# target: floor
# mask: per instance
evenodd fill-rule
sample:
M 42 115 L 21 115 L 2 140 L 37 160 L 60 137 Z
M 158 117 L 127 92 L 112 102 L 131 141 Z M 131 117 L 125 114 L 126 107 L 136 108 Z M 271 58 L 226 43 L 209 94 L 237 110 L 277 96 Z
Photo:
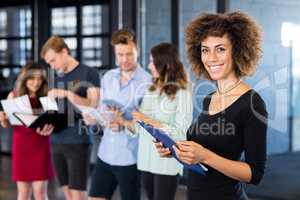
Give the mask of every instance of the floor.
M 248 194 L 251 198 L 251 200 L 300 200 L 300 152 L 296 153 L 290 153 L 286 154 L 269 156 L 267 166 L 266 173 L 264 178 L 262 182 L 259 186 L 255 186 L 247 185 L 246 189 Z M 11 160 L 10 156 L 4 156 L 0 155 L 0 200 L 16 200 L 16 188 L 15 184 L 11 180 Z M 49 185 L 49 200 L 64 200 L 63 195 L 61 190 L 57 186 L 57 182 L 51 182 Z M 187 198 L 185 198 L 186 190 L 185 186 L 180 185 L 177 191 L 176 196 L 176 200 L 183 200 Z M 119 200 L 120 198 L 119 194 L 120 193 L 116 192 L 112 200 Z M 146 199 L 144 192 L 142 195 L 142 200 Z
M 263 180 L 259 186 L 247 186 L 247 193 L 253 197 L 260 199 L 273 200 L 300 200 L 300 152 L 294 152 L 296 153 L 291 153 L 276 155 L 269 156 L 266 169 L 266 172 Z
M 11 181 L 11 157 L 6 155 L 4 156 L 0 155 L 0 200 L 16 200 L 17 198 L 17 192 L 15 183 Z M 62 191 L 59 189 L 56 181 L 49 182 L 48 193 L 49 200 L 64 200 Z M 180 185 L 177 190 L 176 196 L 175 200 L 180 200 L 185 199 L 186 190 L 185 186 Z M 112 199 L 113 200 L 120 200 L 120 196 L 118 191 L 116 191 Z M 142 196 L 142 200 L 146 199 L 145 193 L 143 191 Z

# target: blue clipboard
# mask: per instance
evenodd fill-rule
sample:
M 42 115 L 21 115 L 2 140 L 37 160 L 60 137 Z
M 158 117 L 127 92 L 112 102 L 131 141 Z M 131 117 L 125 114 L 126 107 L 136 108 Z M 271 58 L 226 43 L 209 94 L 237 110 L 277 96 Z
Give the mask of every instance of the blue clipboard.
M 138 121 L 139 124 L 156 139 L 161 142 L 162 142 L 165 147 L 170 149 L 171 153 L 172 151 L 172 156 L 186 168 L 191 170 L 201 175 L 206 175 L 207 168 L 200 164 L 192 164 L 190 165 L 183 162 L 177 157 L 174 148 L 173 150 L 173 145 L 175 145 L 176 144 L 174 140 L 170 138 L 167 134 L 162 131 L 162 130 L 154 128 L 153 126 L 143 123 L 145 122 Z
M 105 99 L 101 102 L 104 104 L 108 107 L 113 107 L 121 111 L 122 113 L 123 111 L 123 115 L 124 119 L 129 120 L 133 120 L 133 117 L 131 113 L 136 109 L 134 108 L 125 108 L 125 106 L 118 102 L 112 99 Z

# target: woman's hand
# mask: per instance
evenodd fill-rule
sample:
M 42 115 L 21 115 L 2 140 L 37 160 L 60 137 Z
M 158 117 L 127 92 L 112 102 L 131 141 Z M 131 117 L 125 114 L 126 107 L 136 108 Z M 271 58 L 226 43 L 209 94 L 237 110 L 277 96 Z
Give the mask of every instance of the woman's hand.
M 50 124 L 45 124 L 43 128 L 41 129 L 39 126 L 36 130 L 36 132 L 41 135 L 44 136 L 48 136 L 53 132 L 54 128 L 54 126 Z
M 108 128 L 109 128 L 114 132 L 119 132 L 123 130 L 124 130 L 125 127 L 117 122 L 116 121 L 112 121 L 108 124 Z
M 210 151 L 199 144 L 193 141 L 178 141 L 177 143 L 176 141 L 176 146 L 173 146 L 174 149 L 178 158 L 182 161 L 188 164 L 192 164 L 205 163 L 206 160 L 210 154 Z
M 146 123 L 148 122 L 146 122 L 147 120 L 147 116 L 142 113 L 138 111 L 134 111 L 133 110 L 132 115 L 135 121 L 142 121 Z
M 7 116 L 5 112 L 1 111 L 0 112 L 0 122 L 7 120 Z
M 156 128 L 161 128 L 162 126 L 161 122 L 157 120 L 153 119 L 142 113 L 138 111 L 133 111 L 135 112 L 132 112 L 133 117 L 135 121 L 141 121 L 147 124 L 151 125 Z
M 3 128 L 7 128 L 9 125 L 8 119 L 6 113 L 2 111 L 0 111 L 0 121 L 1 125 Z
M 171 157 L 171 150 L 170 152 L 169 148 L 165 148 L 162 143 L 157 140 L 153 140 L 153 142 L 157 150 L 157 151 L 161 157 Z
M 95 125 L 97 122 L 95 118 L 87 114 L 82 114 L 82 116 L 83 120 L 86 125 Z

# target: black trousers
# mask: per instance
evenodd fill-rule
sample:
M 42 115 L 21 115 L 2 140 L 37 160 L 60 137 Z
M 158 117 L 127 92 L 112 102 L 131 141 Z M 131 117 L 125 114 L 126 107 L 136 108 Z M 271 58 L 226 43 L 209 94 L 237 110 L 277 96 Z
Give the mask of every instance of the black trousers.
M 145 187 L 146 194 L 149 200 L 174 200 L 176 191 L 177 190 L 178 180 L 178 176 L 176 175 L 173 176 L 169 175 L 160 175 L 147 172 L 142 172 L 142 178 L 144 189 Z

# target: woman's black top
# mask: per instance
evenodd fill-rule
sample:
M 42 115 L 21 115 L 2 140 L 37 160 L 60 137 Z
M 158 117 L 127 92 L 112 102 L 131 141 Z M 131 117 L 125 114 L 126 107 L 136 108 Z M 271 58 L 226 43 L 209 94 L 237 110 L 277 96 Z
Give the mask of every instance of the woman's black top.
M 204 99 L 203 106 L 203 111 L 190 127 L 188 131 L 188 140 L 196 142 L 215 153 L 225 158 L 237 161 L 241 159 L 242 152 L 244 155 L 244 161 L 250 165 L 252 176 L 250 183 L 254 184 L 258 184 L 262 178 L 264 173 L 266 158 L 266 147 L 267 115 L 266 107 L 264 102 L 257 92 L 253 90 L 249 90 L 241 96 L 226 109 L 218 113 L 211 115 L 208 114 L 208 110 L 211 99 L 211 94 Z M 241 183 L 206 165 L 208 172 L 206 176 L 201 176 L 189 170 L 188 185 L 188 195 L 189 199 L 214 200 L 229 200 L 240 199 L 243 191 Z

